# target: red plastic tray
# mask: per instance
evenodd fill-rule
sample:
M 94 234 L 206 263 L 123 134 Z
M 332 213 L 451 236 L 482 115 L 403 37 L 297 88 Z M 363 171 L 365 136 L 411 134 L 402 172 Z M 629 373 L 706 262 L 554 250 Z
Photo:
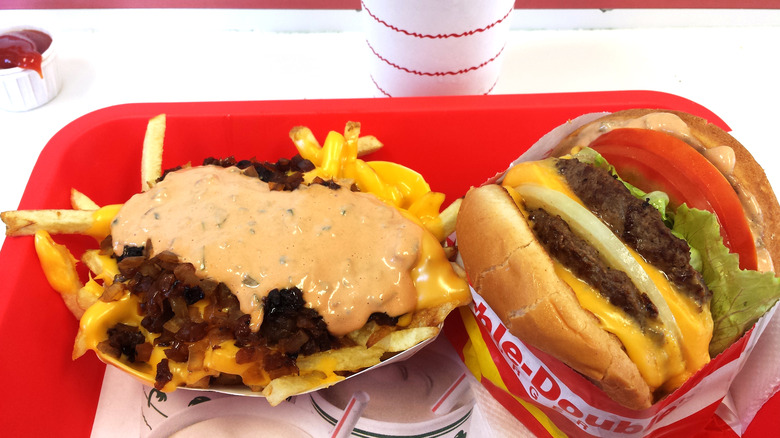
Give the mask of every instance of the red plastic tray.
M 271 159 L 293 156 L 295 149 L 287 134 L 296 125 L 309 126 L 321 142 L 329 130 L 342 130 L 349 119 L 362 122 L 362 133 L 375 135 L 387 146 L 371 158 L 397 161 L 422 172 L 435 190 L 446 193 L 449 202 L 494 174 L 552 128 L 583 113 L 641 107 L 676 109 L 699 115 L 727 129 L 726 123 L 701 105 L 678 96 L 650 91 L 418 98 L 244 102 L 172 103 L 129 104 L 101 109 L 73 121 L 54 136 L 42 151 L 18 208 L 69 208 L 69 188 L 77 188 L 102 205 L 123 202 L 140 189 L 140 158 L 147 119 L 162 112 L 168 115 L 163 166 L 170 167 L 188 162 L 198 163 L 208 156 Z M 73 362 L 70 353 L 78 324 L 43 278 L 30 238 L 7 238 L 0 254 L 0 275 L 5 285 L 0 296 L 0 375 L 4 376 L 0 410 L 4 436 L 30 435 L 89 436 L 105 368 L 91 353 Z M 770 428 L 770 412 L 780 412 L 780 403 L 773 399 L 754 422 L 749 435 L 758 436 Z M 76 251 L 96 245 L 91 239 L 77 236 L 59 240 Z

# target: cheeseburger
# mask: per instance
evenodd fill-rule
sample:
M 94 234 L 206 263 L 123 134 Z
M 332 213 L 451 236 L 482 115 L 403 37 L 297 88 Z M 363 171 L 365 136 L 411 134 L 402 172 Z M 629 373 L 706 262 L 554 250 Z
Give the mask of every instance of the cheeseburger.
M 780 236 L 774 235 L 780 224 L 780 208 L 761 167 L 733 137 L 702 119 L 684 113 L 634 110 L 612 113 L 572 130 L 546 160 L 517 162 L 494 183 L 471 189 L 463 200 L 456 228 L 458 249 L 470 281 L 516 337 L 564 362 L 606 392 L 614 401 L 633 409 L 644 409 L 670 393 L 745 333 L 780 297 L 780 281 L 773 272 L 780 266 Z

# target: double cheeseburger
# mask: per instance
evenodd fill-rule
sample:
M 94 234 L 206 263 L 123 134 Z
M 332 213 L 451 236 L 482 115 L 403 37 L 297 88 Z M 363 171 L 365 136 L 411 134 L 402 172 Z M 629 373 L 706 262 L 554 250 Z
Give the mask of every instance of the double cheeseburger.
M 612 113 L 578 127 L 560 141 L 548 159 L 516 163 L 495 182 L 471 189 L 463 200 L 456 228 L 459 252 L 470 281 L 515 336 L 561 360 L 606 392 L 612 399 L 629 408 L 645 409 L 683 384 L 691 376 L 745 333 L 780 298 L 780 279 L 774 274 L 780 267 L 780 208 L 764 173 L 745 148 L 724 131 L 702 119 L 685 113 L 640 109 Z

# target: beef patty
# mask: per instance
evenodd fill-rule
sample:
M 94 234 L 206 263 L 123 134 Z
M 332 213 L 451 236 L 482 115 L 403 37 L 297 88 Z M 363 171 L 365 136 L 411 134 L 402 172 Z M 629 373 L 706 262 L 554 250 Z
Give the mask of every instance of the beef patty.
M 622 241 L 632 248 L 652 265 L 664 273 L 675 286 L 695 300 L 700 305 L 709 302 L 711 295 L 700 274 L 690 265 L 690 249 L 687 242 L 673 235 L 670 229 L 665 225 L 659 212 L 645 200 L 637 198 L 617 179 L 605 170 L 575 159 L 559 159 L 555 165 L 572 190 L 594 214 L 600 218 Z

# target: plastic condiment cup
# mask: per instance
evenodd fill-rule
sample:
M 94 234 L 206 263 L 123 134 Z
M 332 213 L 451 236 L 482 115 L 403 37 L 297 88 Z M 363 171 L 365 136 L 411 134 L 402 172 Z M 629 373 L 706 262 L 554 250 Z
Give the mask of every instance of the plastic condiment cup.
M 57 41 L 47 30 L 31 26 L 16 26 L 0 30 L 0 35 L 15 31 L 26 30 L 37 30 L 45 33 L 53 39 L 50 45 L 43 53 L 41 65 L 42 77 L 34 70 L 17 67 L 5 69 L 0 69 L 0 109 L 19 112 L 26 111 L 39 107 L 47 103 L 57 96 L 61 88 L 61 79 L 58 65 L 56 49 Z

